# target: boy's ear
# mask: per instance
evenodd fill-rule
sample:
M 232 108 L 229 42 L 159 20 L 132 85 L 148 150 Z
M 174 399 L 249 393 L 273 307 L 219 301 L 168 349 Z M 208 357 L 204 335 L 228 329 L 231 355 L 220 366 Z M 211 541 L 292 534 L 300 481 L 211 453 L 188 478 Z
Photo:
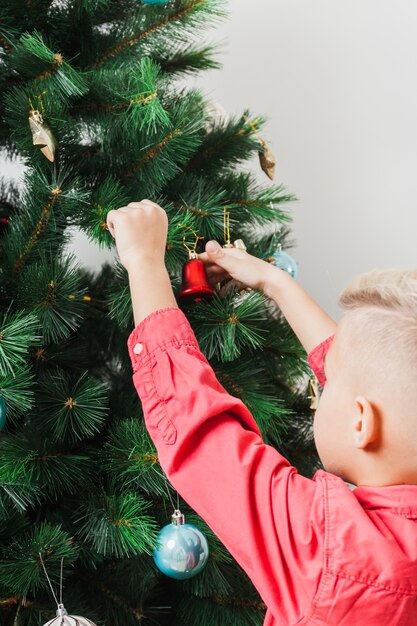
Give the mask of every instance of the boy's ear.
M 376 407 L 363 396 L 359 396 L 355 398 L 354 442 L 355 446 L 360 449 L 365 449 L 372 444 L 376 443 L 379 437 L 380 429 L 380 423 Z

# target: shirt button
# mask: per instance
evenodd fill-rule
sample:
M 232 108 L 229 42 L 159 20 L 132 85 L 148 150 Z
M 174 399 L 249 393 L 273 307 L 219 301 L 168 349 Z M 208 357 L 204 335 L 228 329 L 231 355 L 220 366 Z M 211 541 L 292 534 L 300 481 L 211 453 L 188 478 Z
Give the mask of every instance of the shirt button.
M 142 354 L 141 353 L 143 349 L 143 344 L 139 343 L 138 343 L 134 346 L 133 350 L 136 355 Z

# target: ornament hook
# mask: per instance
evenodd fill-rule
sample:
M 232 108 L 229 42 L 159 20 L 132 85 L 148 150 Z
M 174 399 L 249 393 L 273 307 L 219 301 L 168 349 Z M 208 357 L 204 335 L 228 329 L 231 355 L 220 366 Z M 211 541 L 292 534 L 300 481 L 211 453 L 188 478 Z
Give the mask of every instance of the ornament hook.
M 53 596 L 59 610 L 61 606 L 63 610 L 65 610 L 62 602 L 63 588 L 63 557 L 61 558 L 60 581 L 60 599 L 59 603 L 54 590 L 51 581 L 48 574 L 42 557 L 41 552 L 39 552 L 40 559 L 43 569 L 51 590 Z
M 199 235 L 189 226 L 185 226 L 179 222 L 179 226 L 183 229 L 184 233 L 183 238 L 183 244 L 189 253 L 190 260 L 194 259 L 198 259 L 198 255 L 196 251 L 199 240 L 203 240 L 205 238 Z M 186 242 L 186 238 L 187 236 L 186 231 L 191 231 L 195 237 L 195 242 L 191 249 Z

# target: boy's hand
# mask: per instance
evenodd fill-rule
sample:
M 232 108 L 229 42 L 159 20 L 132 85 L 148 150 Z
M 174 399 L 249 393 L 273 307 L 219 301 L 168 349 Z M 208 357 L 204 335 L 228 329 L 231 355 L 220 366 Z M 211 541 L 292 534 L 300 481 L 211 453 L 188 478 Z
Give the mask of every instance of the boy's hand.
M 272 269 L 276 272 L 277 268 L 272 268 L 270 264 L 260 259 L 249 254 L 244 249 L 230 248 L 223 248 L 215 241 L 209 241 L 206 245 L 206 252 L 199 255 L 199 258 L 204 262 L 209 280 L 213 283 L 220 282 L 229 277 L 251 288 L 263 291 L 268 280 Z
M 147 199 L 140 202 L 133 202 L 116 210 L 109 211 L 107 218 L 107 225 L 110 232 L 115 239 L 120 260 L 124 267 L 129 271 L 148 261 L 152 264 L 164 264 L 168 224 L 167 216 L 164 210 L 158 205 Z

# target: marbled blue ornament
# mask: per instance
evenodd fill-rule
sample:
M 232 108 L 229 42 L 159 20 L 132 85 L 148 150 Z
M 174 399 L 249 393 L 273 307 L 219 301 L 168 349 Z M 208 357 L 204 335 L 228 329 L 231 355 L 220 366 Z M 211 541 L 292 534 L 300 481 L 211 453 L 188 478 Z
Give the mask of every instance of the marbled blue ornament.
M 2 431 L 5 426 L 6 422 L 7 410 L 6 404 L 3 398 L 0 395 L 0 431 Z
M 184 523 L 184 517 L 180 511 L 175 511 L 172 517 L 172 522 L 161 529 L 156 539 L 157 546 L 154 551 L 153 556 L 156 565 L 161 572 L 170 577 L 181 580 L 193 577 L 199 573 L 203 569 L 207 562 L 209 551 L 207 540 L 201 531 L 193 525 Z
M 287 253 L 278 248 L 278 250 L 271 256 L 275 259 L 272 264 L 288 273 L 292 278 L 296 279 L 298 275 L 298 267 L 296 261 Z

